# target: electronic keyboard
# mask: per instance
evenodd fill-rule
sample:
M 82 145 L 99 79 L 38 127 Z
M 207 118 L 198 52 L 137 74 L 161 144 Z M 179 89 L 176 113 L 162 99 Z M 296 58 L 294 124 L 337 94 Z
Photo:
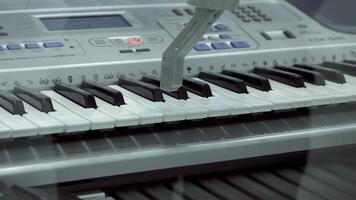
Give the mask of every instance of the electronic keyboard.
M 48 1 L 37 0 L 28 4 L 21 0 L 0 2 L 0 179 L 21 186 L 42 185 L 189 166 L 353 144 L 356 142 L 356 109 L 356 36 L 351 23 L 339 27 L 336 20 L 324 20 L 330 15 L 326 9 L 315 15 L 295 0 L 264 0 L 242 1 L 239 9 L 227 12 L 210 29 L 193 48 L 186 61 L 182 87 L 173 92 L 160 89 L 160 67 L 164 51 L 194 14 L 194 9 L 184 2 L 176 0 L 168 1 L 158 0 L 148 3 L 144 0 L 104 1 Z M 332 8 L 333 3 L 324 3 Z

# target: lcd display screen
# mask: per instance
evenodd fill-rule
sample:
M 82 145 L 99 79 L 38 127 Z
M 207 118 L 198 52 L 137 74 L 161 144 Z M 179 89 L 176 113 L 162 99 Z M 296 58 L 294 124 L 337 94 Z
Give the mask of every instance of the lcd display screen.
M 39 19 L 49 31 L 56 31 L 77 30 L 95 29 L 114 28 L 118 28 L 131 27 L 132 25 L 121 15 L 101 15 L 99 16 L 74 16 L 66 17 L 44 18 Z

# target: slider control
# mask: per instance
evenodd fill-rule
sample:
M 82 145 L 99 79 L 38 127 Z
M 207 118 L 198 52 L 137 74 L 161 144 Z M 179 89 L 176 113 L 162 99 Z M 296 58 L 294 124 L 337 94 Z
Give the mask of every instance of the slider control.
M 41 93 L 30 88 L 21 86 L 22 87 L 16 87 L 13 92 L 14 94 L 32 106 L 41 111 L 47 113 L 55 111 L 53 107 L 51 99 L 47 96 Z
M 179 87 L 177 91 L 171 91 L 173 92 L 167 91 L 162 89 L 162 92 L 177 99 L 182 100 L 186 100 L 188 99 L 188 95 L 187 90 L 183 87 Z M 142 81 L 147 83 L 152 84 L 158 87 L 159 89 L 160 85 L 160 79 L 156 77 L 152 76 L 147 76 L 147 75 L 143 77 Z
M 20 99 L 10 93 L 6 91 L 0 91 L 0 106 L 9 112 L 15 115 L 21 115 L 26 114 L 23 103 Z
M 224 70 L 222 73 L 229 76 L 243 80 L 245 83 L 251 87 L 255 88 L 262 91 L 266 91 L 267 92 L 272 90 L 269 80 L 263 77 L 253 74 L 240 72 L 232 70 Z
M 230 90 L 237 93 L 248 93 L 246 85 L 242 80 L 228 76 L 221 74 L 214 73 L 208 72 L 200 72 L 199 77 L 201 79 L 219 86 L 226 89 Z
M 303 79 L 300 75 L 275 69 L 259 68 L 259 67 L 254 69 L 254 73 L 256 74 L 275 81 L 285 84 L 295 87 L 299 88 L 301 87 L 305 87 L 305 84 Z
M 118 106 L 125 105 L 124 97 L 120 91 L 113 89 L 107 86 L 104 86 L 100 84 L 93 82 L 83 82 L 81 86 L 81 88 L 89 92 L 99 98 L 113 105 Z
M 138 95 L 154 102 L 164 102 L 164 100 L 162 92 L 160 89 L 152 85 L 136 80 L 128 78 L 120 78 L 118 84 L 122 87 Z
M 77 87 L 65 84 L 56 84 L 54 88 L 54 91 L 85 108 L 95 108 L 96 110 L 97 106 L 95 101 L 95 97 L 93 95 L 86 91 Z

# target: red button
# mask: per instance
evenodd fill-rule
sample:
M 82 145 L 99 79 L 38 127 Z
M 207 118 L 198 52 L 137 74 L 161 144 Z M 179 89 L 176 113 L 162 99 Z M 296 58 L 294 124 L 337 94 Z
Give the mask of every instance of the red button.
M 128 39 L 128 43 L 131 45 L 139 45 L 143 44 L 143 39 L 139 37 L 133 37 Z

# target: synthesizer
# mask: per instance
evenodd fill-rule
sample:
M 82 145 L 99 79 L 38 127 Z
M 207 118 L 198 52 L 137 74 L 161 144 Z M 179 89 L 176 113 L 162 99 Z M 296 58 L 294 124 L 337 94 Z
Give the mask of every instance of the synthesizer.
M 356 143 L 356 117 L 355 113 L 356 89 L 356 38 L 355 25 L 341 18 L 334 19 L 330 13 L 335 2 L 325 4 L 319 13 L 297 0 L 242 0 L 238 9 L 227 12 L 218 20 L 193 48 L 186 60 L 183 85 L 177 92 L 167 92 L 160 90 L 160 70 L 163 52 L 194 15 L 195 10 L 184 1 L 175 0 L 167 1 L 124 0 L 100 1 L 63 0 L 57 1 L 34 0 L 27 4 L 25 0 L 0 1 L 0 179 L 25 186 L 51 184 L 93 178 L 217 162 L 343 145 Z M 344 15 L 352 15 L 352 11 L 346 9 Z

